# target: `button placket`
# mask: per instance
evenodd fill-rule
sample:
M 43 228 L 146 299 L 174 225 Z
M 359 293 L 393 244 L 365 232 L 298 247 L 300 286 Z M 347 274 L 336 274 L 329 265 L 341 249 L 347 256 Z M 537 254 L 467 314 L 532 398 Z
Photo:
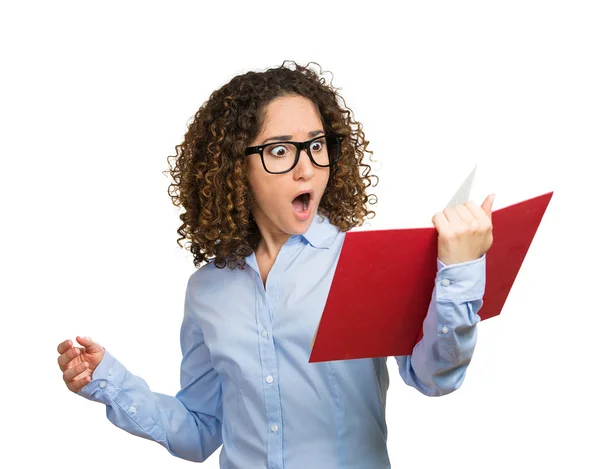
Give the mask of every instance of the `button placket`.
M 277 368 L 276 350 L 274 341 L 273 320 L 282 282 L 281 275 L 290 257 L 290 246 L 284 245 L 278 255 L 269 273 L 266 289 L 262 284 L 262 280 L 257 280 L 260 293 L 256 303 L 257 333 L 261 365 L 266 422 L 266 429 L 268 433 L 268 446 L 267 457 L 270 467 L 279 467 L 283 464 L 282 439 L 283 434 L 281 400 L 280 392 L 275 379 Z

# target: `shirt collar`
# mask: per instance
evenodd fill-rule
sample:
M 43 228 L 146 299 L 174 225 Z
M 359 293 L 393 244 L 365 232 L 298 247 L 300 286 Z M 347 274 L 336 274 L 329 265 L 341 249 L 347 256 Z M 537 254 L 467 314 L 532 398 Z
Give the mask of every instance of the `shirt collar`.
M 314 217 L 309 229 L 302 235 L 313 247 L 328 249 L 332 244 L 339 230 L 335 225 L 331 224 L 327 216 L 317 213 Z
M 335 239 L 336 235 L 340 232 L 336 225 L 331 224 L 328 217 L 317 213 L 314 218 L 308 230 L 302 235 L 292 235 L 285 244 L 294 244 L 303 238 L 307 240 L 308 243 L 317 248 L 329 249 Z M 256 259 L 255 253 L 253 250 L 250 255 L 246 257 L 246 261 L 256 272 L 260 274 Z

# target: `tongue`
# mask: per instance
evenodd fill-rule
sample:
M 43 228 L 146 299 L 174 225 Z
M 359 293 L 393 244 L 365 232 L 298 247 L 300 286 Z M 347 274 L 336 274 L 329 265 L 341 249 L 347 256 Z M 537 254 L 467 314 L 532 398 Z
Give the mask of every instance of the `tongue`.
M 292 203 L 293 207 L 296 212 L 302 212 L 304 209 L 304 205 L 302 200 L 302 196 L 298 196 L 298 197 L 294 199 Z

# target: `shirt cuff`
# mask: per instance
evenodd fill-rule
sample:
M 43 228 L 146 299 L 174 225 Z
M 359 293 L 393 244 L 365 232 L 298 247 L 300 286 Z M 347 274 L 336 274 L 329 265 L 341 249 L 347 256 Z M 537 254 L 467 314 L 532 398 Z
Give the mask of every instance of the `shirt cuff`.
M 438 272 L 436 276 L 436 301 L 459 303 L 481 299 L 484 296 L 486 276 L 486 253 L 479 258 L 474 260 L 461 263 L 446 265 L 438 259 Z
M 90 400 L 106 403 L 108 398 L 111 398 L 113 391 L 120 389 L 122 383 L 125 377 L 127 370 L 108 350 L 104 349 L 104 355 L 101 361 L 93 372 L 91 381 L 77 393 Z

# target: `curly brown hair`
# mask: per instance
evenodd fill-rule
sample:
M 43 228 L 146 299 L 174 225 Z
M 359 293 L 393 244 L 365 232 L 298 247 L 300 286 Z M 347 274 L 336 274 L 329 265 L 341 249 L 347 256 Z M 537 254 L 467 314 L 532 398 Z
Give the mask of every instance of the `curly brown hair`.
M 331 168 L 330 177 L 318 210 L 343 232 L 362 224 L 364 219 L 374 217 L 376 212 L 367 209 L 367 204 L 376 204 L 377 196 L 366 193 L 367 187 L 378 184 L 378 176 L 370 175 L 371 167 L 363 162 L 364 152 L 371 154 L 360 123 L 353 120 L 353 113 L 335 88 L 326 82 L 319 64 L 310 61 L 305 67 L 286 60 L 281 66 L 261 72 L 252 71 L 236 76 L 219 89 L 214 91 L 196 113 L 185 134 L 183 142 L 175 147 L 176 155 L 168 155 L 169 172 L 174 182 L 169 184 L 168 192 L 175 206 L 182 206 L 186 211 L 178 216 L 183 223 L 178 229 L 178 245 L 182 247 L 180 240 L 189 239 L 195 267 L 200 267 L 202 263 L 213 261 L 216 267 L 244 268 L 246 258 L 257 246 L 261 236 L 250 209 L 254 200 L 247 181 L 245 149 L 256 137 L 264 124 L 265 108 L 274 99 L 282 96 L 301 95 L 311 100 L 319 110 L 325 133 L 333 132 L 343 134 L 340 160 Z M 311 62 L 319 66 L 319 74 L 309 68 Z M 175 158 L 175 166 L 171 166 L 171 158 Z

